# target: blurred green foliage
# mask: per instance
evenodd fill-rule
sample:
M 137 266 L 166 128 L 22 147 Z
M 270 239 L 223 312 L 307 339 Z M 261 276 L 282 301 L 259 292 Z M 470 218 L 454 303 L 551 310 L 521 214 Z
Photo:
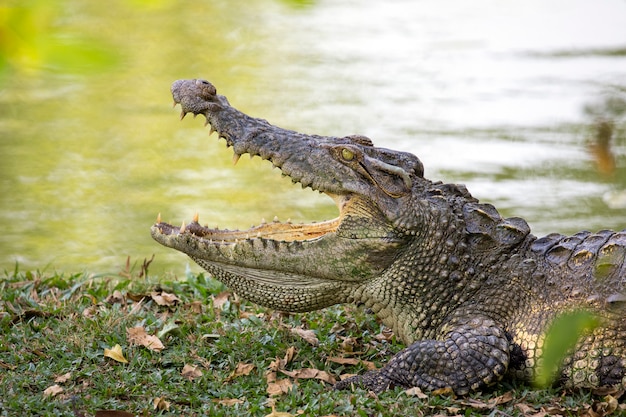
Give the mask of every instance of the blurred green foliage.
M 556 318 L 548 329 L 545 338 L 542 359 L 538 365 L 535 381 L 535 385 L 541 388 L 545 388 L 551 385 L 554 381 L 557 375 L 557 371 L 560 367 L 565 356 L 572 351 L 581 337 L 585 336 L 599 326 L 600 320 L 597 315 L 585 310 L 578 310 L 561 314 Z
M 0 80 L 13 73 L 36 74 L 42 70 L 75 74 L 87 74 L 97 72 L 114 67 L 119 60 L 118 54 L 101 40 L 92 37 L 71 26 L 66 15 L 70 2 L 59 0 L 14 0 L 0 6 Z

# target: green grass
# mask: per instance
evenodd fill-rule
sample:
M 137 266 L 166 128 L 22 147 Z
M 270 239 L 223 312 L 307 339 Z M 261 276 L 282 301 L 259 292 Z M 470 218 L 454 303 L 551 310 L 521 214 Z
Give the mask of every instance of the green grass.
M 308 314 L 287 314 L 267 310 L 234 297 L 216 297 L 226 289 L 218 282 L 201 275 L 167 278 L 146 278 L 148 262 L 136 274 L 128 267 L 118 275 L 65 274 L 11 271 L 0 278 L 0 416 L 50 415 L 91 416 L 102 410 L 117 410 L 139 415 L 226 415 L 283 416 L 390 416 L 395 415 L 440 416 L 605 415 L 601 407 L 610 410 L 616 407 L 613 397 L 594 396 L 587 392 L 571 393 L 556 389 L 534 390 L 529 386 L 504 382 L 489 390 L 462 398 L 430 394 L 411 397 L 400 388 L 375 396 L 364 391 L 338 392 L 320 379 L 295 379 L 278 371 L 274 375 L 293 384 L 289 392 L 271 396 L 267 393 L 271 362 L 284 358 L 289 349 L 295 349 L 295 356 L 283 368 L 290 372 L 313 367 L 337 378 L 342 374 L 365 372 L 365 364 L 349 365 L 328 360 L 339 357 L 357 358 L 380 365 L 403 346 L 382 336 L 380 325 L 371 314 L 352 306 L 339 306 Z M 127 328 L 143 327 L 149 335 L 160 335 L 164 350 L 157 351 L 129 342 Z M 119 344 L 128 363 L 121 363 L 105 356 L 104 351 Z M 319 342 L 316 347 L 293 332 L 294 328 L 312 329 Z M 159 306 L 152 294 L 174 294 L 179 301 Z M 185 365 L 194 366 L 202 373 L 190 378 L 181 374 Z M 249 373 L 235 371 L 239 364 L 254 365 Z M 46 394 L 55 384 L 56 394 Z M 155 398 L 162 406 L 155 408 Z

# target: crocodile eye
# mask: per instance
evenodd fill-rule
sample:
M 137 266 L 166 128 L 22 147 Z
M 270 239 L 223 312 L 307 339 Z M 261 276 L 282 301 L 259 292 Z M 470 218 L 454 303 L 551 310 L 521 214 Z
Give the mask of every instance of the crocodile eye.
M 346 148 L 343 148 L 341 152 L 341 155 L 344 160 L 349 161 L 353 160 L 355 155 L 354 154 L 353 152 Z

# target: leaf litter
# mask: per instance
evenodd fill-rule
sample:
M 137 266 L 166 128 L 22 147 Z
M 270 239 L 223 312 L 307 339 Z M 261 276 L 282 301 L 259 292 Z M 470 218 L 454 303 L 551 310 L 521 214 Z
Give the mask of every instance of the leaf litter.
M 205 338 L 196 335 L 197 341 L 206 345 L 232 331 L 231 320 L 254 318 L 264 321 L 275 329 L 286 329 L 310 346 L 318 348 L 323 344 L 317 337 L 334 333 L 339 341 L 334 351 L 325 359 L 326 365 L 321 368 L 309 366 L 297 367 L 296 357 L 302 354 L 296 346 L 285 348 L 283 356 L 278 356 L 271 360 L 262 377 L 266 382 L 267 405 L 272 405 L 272 412 L 267 416 L 296 415 L 301 413 L 284 413 L 273 409 L 274 400 L 293 390 L 301 390 L 297 381 L 314 379 L 330 385 L 343 375 L 344 366 L 371 370 L 377 367 L 370 359 L 373 349 L 378 352 L 394 340 L 393 333 L 384 328 L 378 333 L 373 332 L 369 340 L 362 336 L 350 316 L 347 323 L 333 325 L 333 330 L 312 330 L 303 325 L 272 324 L 273 320 L 284 316 L 274 313 L 253 313 L 245 311 L 247 304 L 241 304 L 236 295 L 226 290 L 214 296 L 210 295 L 217 322 L 208 327 L 213 337 Z M 38 305 L 18 299 L 0 303 L 0 318 L 7 317 L 13 327 L 29 320 L 63 319 L 61 307 L 69 300 L 85 300 L 76 304 L 80 309 L 75 313 L 89 320 L 104 320 L 112 305 L 123 305 L 122 313 L 128 316 L 142 315 L 156 308 L 160 310 L 156 327 L 149 334 L 143 326 L 127 327 L 127 344 L 141 346 L 156 353 L 164 351 L 161 337 L 175 337 L 181 325 L 180 318 L 175 320 L 171 317 L 174 311 L 195 317 L 210 309 L 205 300 L 182 301 L 176 292 L 159 290 L 142 293 L 114 290 L 105 297 L 80 291 L 92 285 L 90 277 L 82 283 L 73 285 L 66 293 L 58 289 L 51 290 L 29 281 L 11 284 L 26 289 L 31 300 L 37 300 Z M 525 390 L 511 391 L 498 395 L 477 393 L 470 396 L 454 399 L 450 392 L 428 393 L 415 388 L 405 391 L 406 397 L 415 397 L 415 415 L 449 416 L 474 414 L 513 415 L 536 417 L 573 415 L 584 417 L 598 417 L 626 414 L 626 405 L 620 402 L 624 397 L 624 391 L 610 390 L 597 392 L 595 397 L 572 402 L 566 391 L 547 400 L 537 400 Z M 49 401 L 57 401 L 79 393 L 92 385 L 87 381 L 78 382 L 69 371 L 50 378 L 51 384 L 40 393 Z M 195 363 L 185 363 L 179 375 L 190 381 L 200 381 L 203 376 L 202 368 L 212 372 L 215 368 L 210 357 L 196 353 L 194 348 L 190 346 L 188 359 Z M 242 360 L 223 381 L 234 384 L 237 378 L 252 374 L 258 365 Z M 150 407 L 161 412 L 181 405 L 160 395 L 147 401 Z M 119 343 L 110 348 L 104 348 L 104 356 L 120 363 L 129 363 Z M 208 400 L 217 406 L 240 407 L 249 400 L 242 398 L 216 398 Z M 111 410 L 95 410 L 95 416 L 121 416 L 135 414 Z M 0 362 L 3 371 L 12 372 L 17 366 L 3 358 Z M 235 305 L 239 314 L 226 317 L 219 314 Z M 31 347 L 32 354 L 43 359 L 48 356 L 36 354 L 43 349 Z M 431 401 L 439 395 L 448 396 L 446 401 Z M 340 366 L 339 371 L 332 372 L 332 364 Z M 344 398 L 345 393 L 336 393 L 337 398 Z M 504 406 L 507 412 L 498 411 Z M 355 394 L 347 393 L 349 399 Z

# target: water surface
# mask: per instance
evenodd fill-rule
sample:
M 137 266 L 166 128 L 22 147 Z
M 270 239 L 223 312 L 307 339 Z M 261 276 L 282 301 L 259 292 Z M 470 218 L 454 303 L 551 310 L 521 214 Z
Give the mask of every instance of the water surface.
M 248 227 L 266 217 L 297 221 L 324 220 L 338 214 L 329 198 L 291 184 L 266 162 L 244 158 L 233 168 L 230 152 L 195 119 L 178 120 L 178 110 L 171 109 L 170 82 L 180 78 L 207 78 L 239 109 L 283 127 L 305 132 L 340 136 L 357 133 L 373 138 L 375 145 L 409 151 L 422 158 L 428 179 L 464 183 L 475 196 L 496 206 L 503 215 L 526 217 L 536 235 L 626 227 L 626 24 L 626 2 L 614 0 L 593 3 L 584 1 L 468 2 L 454 0 L 441 2 L 352 0 L 339 1 L 215 0 L 181 4 L 165 0 L 147 3 L 119 1 L 106 2 L 59 2 L 53 25 L 66 36 L 85 36 L 116 54 L 117 65 L 94 71 L 72 71 L 46 63 L 6 75 L 0 88 L 0 269 L 12 270 L 18 261 L 21 269 L 110 272 L 122 270 L 128 256 L 137 261 L 156 255 L 150 273 L 184 274 L 187 265 L 200 270 L 183 255 L 162 247 L 151 239 L 149 229 L 159 211 L 167 222 L 189 221 L 195 212 L 209 225 Z

